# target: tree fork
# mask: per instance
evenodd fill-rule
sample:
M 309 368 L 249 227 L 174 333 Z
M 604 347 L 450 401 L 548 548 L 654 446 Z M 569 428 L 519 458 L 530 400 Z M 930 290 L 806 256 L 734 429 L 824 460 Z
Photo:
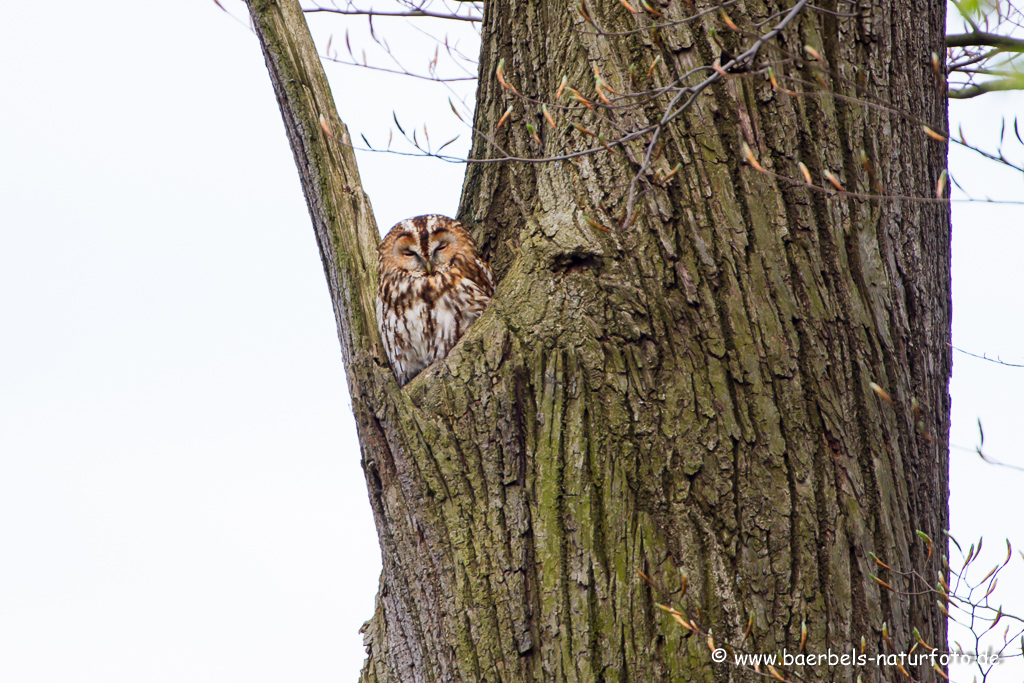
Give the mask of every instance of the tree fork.
M 848 652 L 865 638 L 868 654 L 885 651 L 882 624 L 898 649 L 909 651 L 914 627 L 930 645 L 945 649 L 945 624 L 930 594 L 914 595 L 943 569 L 915 532 L 940 540 L 948 527 L 949 207 L 926 202 L 871 202 L 810 192 L 743 165 L 744 141 L 770 171 L 799 178 L 796 163 L 837 174 L 845 187 L 873 190 L 859 169 L 862 149 L 888 193 L 930 197 L 947 151 L 899 116 L 830 97 L 789 97 L 759 78 L 734 77 L 715 84 L 660 134 L 668 167 L 682 166 L 670 184 L 639 192 L 635 219 L 626 231 L 595 229 L 623 205 L 621 188 L 637 171 L 625 155 L 613 153 L 548 164 L 470 164 L 459 217 L 480 240 L 500 280 L 495 301 L 448 358 L 399 390 L 381 353 L 374 317 L 377 236 L 347 140 L 299 6 L 292 0 L 249 0 L 310 208 L 334 304 L 384 564 L 376 612 L 364 628 L 369 651 L 363 681 L 563 681 L 762 680 L 760 675 L 709 661 L 707 646 L 655 605 L 671 604 L 716 640 L 754 652 L 799 651 L 806 622 L 806 653 Z M 609 79 L 636 69 L 664 82 L 672 72 L 712 63 L 722 43 L 737 55 L 747 38 L 724 31 L 712 13 L 654 41 L 648 31 L 615 41 L 592 31 L 570 3 L 491 0 L 485 8 L 475 126 L 487 133 L 512 102 L 518 111 L 497 134 L 503 148 L 519 157 L 542 154 L 521 117 L 537 117 L 492 77 L 500 58 L 519 93 L 550 102 L 563 74 L 580 89 L 596 63 Z M 805 11 L 774 42 L 799 55 L 805 42 L 821 52 L 831 69 L 920 120 L 945 121 L 944 87 L 931 73 L 929 55 L 943 46 L 944 7 L 938 2 L 924 18 L 900 1 L 863 6 L 855 18 Z M 587 7 L 604 31 L 636 28 L 620 0 L 590 0 Z M 731 20 L 746 27 L 789 6 L 730 7 Z M 860 669 L 790 671 L 809 680 L 855 680 Z M 545 129 L 543 153 L 573 146 L 572 131 Z M 902 680 L 896 668 L 869 666 L 864 680 Z M 628 115 L 652 124 L 664 113 L 649 105 Z M 917 680 L 934 680 L 930 667 L 907 667 Z M 837 80 L 835 92 L 857 98 L 853 85 Z M 493 155 L 477 136 L 472 157 Z M 892 403 L 880 399 L 871 383 L 884 388 Z M 680 569 L 690 577 L 683 595 Z

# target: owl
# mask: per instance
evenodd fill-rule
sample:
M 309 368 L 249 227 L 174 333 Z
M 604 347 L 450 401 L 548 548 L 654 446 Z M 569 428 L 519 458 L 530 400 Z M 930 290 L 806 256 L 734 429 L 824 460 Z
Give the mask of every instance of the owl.
M 404 220 L 392 227 L 379 246 L 379 276 L 377 317 L 386 353 L 400 385 L 404 385 L 431 364 L 444 358 L 490 302 L 495 287 L 490 267 L 479 258 L 474 240 L 461 223 L 440 215 L 425 215 Z

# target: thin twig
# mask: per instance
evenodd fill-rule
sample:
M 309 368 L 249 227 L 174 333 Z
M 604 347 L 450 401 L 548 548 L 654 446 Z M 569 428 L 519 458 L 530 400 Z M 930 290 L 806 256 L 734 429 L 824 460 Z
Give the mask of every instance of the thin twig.
M 991 358 L 984 354 L 978 354 L 970 352 L 952 345 L 950 345 L 952 349 L 968 356 L 1005 366 L 1017 368 L 1024 368 L 1024 364 L 1019 364 L 1009 363 L 996 358 Z
M 344 15 L 351 15 L 377 17 L 431 18 L 472 22 L 482 22 L 482 17 L 474 15 L 463 16 L 449 13 L 439 13 L 416 9 L 402 12 L 394 12 L 369 10 L 316 7 L 314 8 L 303 8 L 303 13 L 326 13 Z

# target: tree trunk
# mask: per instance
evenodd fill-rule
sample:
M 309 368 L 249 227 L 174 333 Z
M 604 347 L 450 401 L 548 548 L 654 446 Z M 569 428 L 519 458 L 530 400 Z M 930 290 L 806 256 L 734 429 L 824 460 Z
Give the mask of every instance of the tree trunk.
M 931 52 L 943 53 L 944 4 L 886 0 L 805 8 L 759 54 L 798 96 L 777 91 L 763 74 L 740 73 L 718 80 L 660 132 L 661 146 L 627 210 L 630 179 L 637 175 L 649 136 L 598 154 L 547 163 L 501 162 L 469 165 L 460 214 L 489 257 L 499 282 L 495 301 L 449 356 L 400 390 L 386 363 L 373 319 L 377 239 L 349 149 L 296 1 L 249 0 L 296 156 L 332 292 L 384 562 L 376 612 L 364 628 L 369 655 L 361 679 L 366 682 L 763 680 L 757 673 L 710 660 L 707 634 L 741 652 L 845 653 L 866 643 L 866 655 L 911 649 L 915 627 L 928 645 L 945 649 L 945 623 L 927 586 L 941 569 L 947 518 L 947 448 L 950 358 L 950 218 L 946 203 L 905 199 L 933 197 L 947 148 L 925 136 L 920 126 L 945 127 L 945 87 L 932 70 Z M 743 52 L 793 6 L 774 2 L 728 6 L 740 32 L 730 31 L 715 12 L 657 32 L 609 35 L 693 15 L 690 4 L 653 5 L 666 17 L 630 13 L 619 0 L 588 0 L 586 7 L 603 35 L 582 19 L 575 3 L 487 0 L 475 126 L 514 157 L 556 156 L 595 145 L 568 120 L 616 140 L 616 128 L 582 105 L 560 110 L 554 98 L 561 78 L 595 102 L 594 67 L 618 94 L 671 82 L 675 75 Z M 837 681 L 903 680 L 895 666 L 789 668 L 786 678 Z M 608 115 L 626 129 L 657 123 L 665 112 L 666 97 Z M 881 200 L 807 189 L 798 161 L 817 179 L 830 171 L 849 193 L 886 194 Z M 558 116 L 557 128 L 493 76 L 503 58 L 505 81 Z M 799 64 L 806 44 L 821 54 L 825 76 Z M 677 607 L 701 636 L 692 637 L 655 603 Z M 479 135 L 472 154 L 477 160 L 505 156 Z M 903 665 L 918 680 L 936 680 L 930 664 Z M 648 182 L 678 164 L 682 167 L 668 183 Z M 745 142 L 767 172 L 744 163 Z M 510 105 L 514 113 L 499 130 L 496 122 Z M 934 551 L 915 531 L 938 541 Z

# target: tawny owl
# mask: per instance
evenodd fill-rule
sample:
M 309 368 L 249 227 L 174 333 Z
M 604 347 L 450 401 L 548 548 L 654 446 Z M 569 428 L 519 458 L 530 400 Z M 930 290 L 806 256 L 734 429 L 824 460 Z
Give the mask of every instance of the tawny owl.
M 426 215 L 400 221 L 386 235 L 379 248 L 379 278 L 377 316 L 386 352 L 400 385 L 404 385 L 428 366 L 445 357 L 489 303 L 494 291 L 493 277 L 490 268 L 479 258 L 474 240 L 460 223 L 442 215 Z

